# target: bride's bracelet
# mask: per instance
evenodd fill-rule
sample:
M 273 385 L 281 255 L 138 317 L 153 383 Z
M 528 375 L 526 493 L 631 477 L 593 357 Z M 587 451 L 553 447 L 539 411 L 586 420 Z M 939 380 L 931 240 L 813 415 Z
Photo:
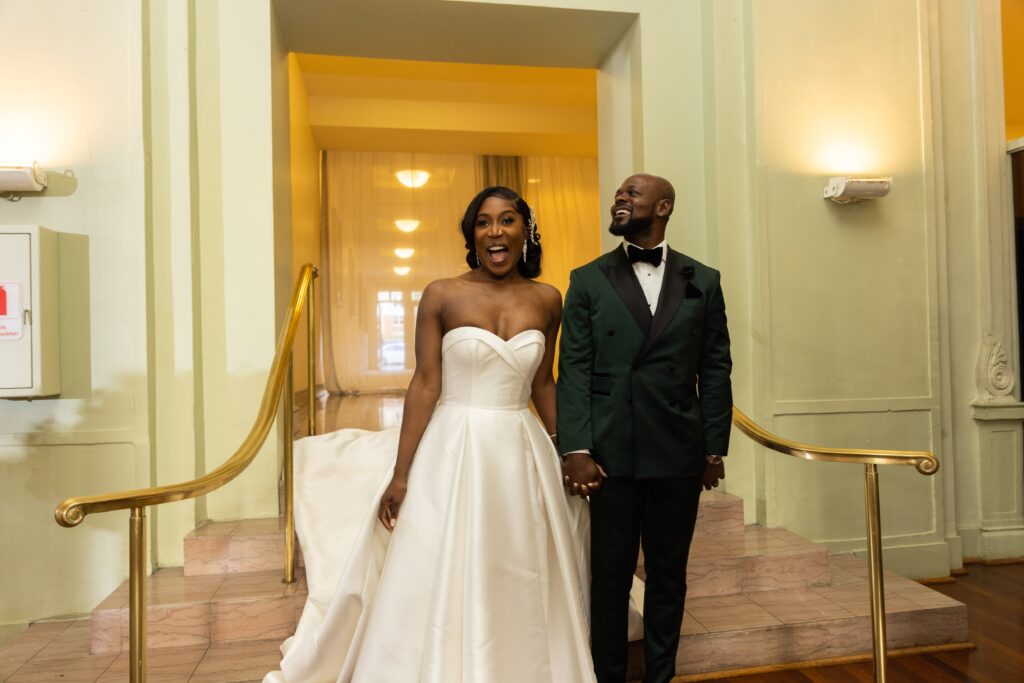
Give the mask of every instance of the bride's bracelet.
M 558 436 L 557 432 L 553 432 L 555 433 L 548 434 L 548 435 L 551 440 L 553 444 L 557 446 L 558 442 Z

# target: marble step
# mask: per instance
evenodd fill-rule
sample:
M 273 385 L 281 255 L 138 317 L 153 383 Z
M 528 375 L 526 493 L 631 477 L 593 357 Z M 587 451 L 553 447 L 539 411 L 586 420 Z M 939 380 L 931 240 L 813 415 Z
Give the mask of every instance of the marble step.
M 306 599 L 307 592 L 303 570 L 298 570 L 298 581 L 284 585 L 280 569 L 208 576 L 188 576 L 179 568 L 160 569 L 148 578 L 148 647 L 153 648 L 185 647 L 254 640 L 283 639 L 293 633 Z M 90 651 L 94 654 L 112 654 L 128 649 L 129 623 L 128 609 L 129 595 L 127 580 L 92 611 L 90 622 Z
M 702 492 L 699 505 L 695 533 L 707 535 L 719 535 L 741 533 L 744 528 L 744 507 L 742 498 L 722 491 L 713 490 Z
M 687 595 L 693 597 L 715 596 L 777 590 L 795 589 L 828 585 L 830 578 L 828 549 L 782 528 L 768 529 L 757 526 L 749 526 L 736 533 L 710 533 L 698 531 L 693 538 L 687 569 Z M 638 560 L 637 576 L 645 578 L 643 552 Z
M 208 522 L 187 534 L 184 540 L 184 571 L 187 576 L 214 575 L 224 573 L 237 573 L 278 569 L 282 566 L 284 544 L 283 517 L 221 522 Z M 741 498 L 724 492 L 710 491 L 702 495 L 698 515 L 697 528 L 700 535 L 717 536 L 743 533 L 743 502 Z M 302 566 L 301 552 L 297 552 L 297 565 Z
M 677 674 L 696 674 L 868 654 L 873 651 L 866 563 L 850 554 L 831 557 L 829 584 L 822 586 L 729 595 L 688 598 L 677 658 Z M 887 641 L 890 649 L 963 643 L 968 639 L 967 609 L 965 605 L 925 586 L 890 572 L 885 572 Z M 630 643 L 630 679 L 642 678 L 643 660 L 642 643 Z
M 184 539 L 184 572 L 186 576 L 215 575 L 276 570 L 283 571 L 284 544 L 284 518 L 277 517 L 223 522 L 208 522 L 188 533 Z M 296 566 L 303 566 L 301 551 L 296 545 Z

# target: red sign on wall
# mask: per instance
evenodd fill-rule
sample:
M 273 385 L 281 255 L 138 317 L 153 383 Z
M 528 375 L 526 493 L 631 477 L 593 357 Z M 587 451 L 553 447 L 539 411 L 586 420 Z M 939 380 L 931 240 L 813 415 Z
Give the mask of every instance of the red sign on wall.
M 22 287 L 20 283 L 8 282 L 0 282 L 0 341 L 12 341 L 21 339 L 23 335 L 23 309 L 21 301 Z

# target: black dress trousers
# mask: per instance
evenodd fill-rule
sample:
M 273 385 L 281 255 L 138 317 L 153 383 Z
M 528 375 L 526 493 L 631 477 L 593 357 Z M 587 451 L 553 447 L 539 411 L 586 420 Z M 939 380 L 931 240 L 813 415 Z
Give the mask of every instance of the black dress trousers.
M 591 522 L 591 645 L 598 683 L 626 683 L 628 652 L 627 637 L 629 594 L 641 544 L 645 558 L 644 639 L 646 683 L 668 683 L 675 673 L 675 664 L 686 594 L 686 566 L 697 514 L 702 477 L 638 479 L 611 476 L 590 498 Z

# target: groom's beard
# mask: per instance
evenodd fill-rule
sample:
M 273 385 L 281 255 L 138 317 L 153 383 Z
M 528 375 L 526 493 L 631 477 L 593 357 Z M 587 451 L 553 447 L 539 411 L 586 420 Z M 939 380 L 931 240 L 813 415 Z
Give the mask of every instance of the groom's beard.
M 643 231 L 649 228 L 653 222 L 653 216 L 631 218 L 626 224 L 616 224 L 613 219 L 607 230 L 613 235 L 623 237 L 627 237 Z

